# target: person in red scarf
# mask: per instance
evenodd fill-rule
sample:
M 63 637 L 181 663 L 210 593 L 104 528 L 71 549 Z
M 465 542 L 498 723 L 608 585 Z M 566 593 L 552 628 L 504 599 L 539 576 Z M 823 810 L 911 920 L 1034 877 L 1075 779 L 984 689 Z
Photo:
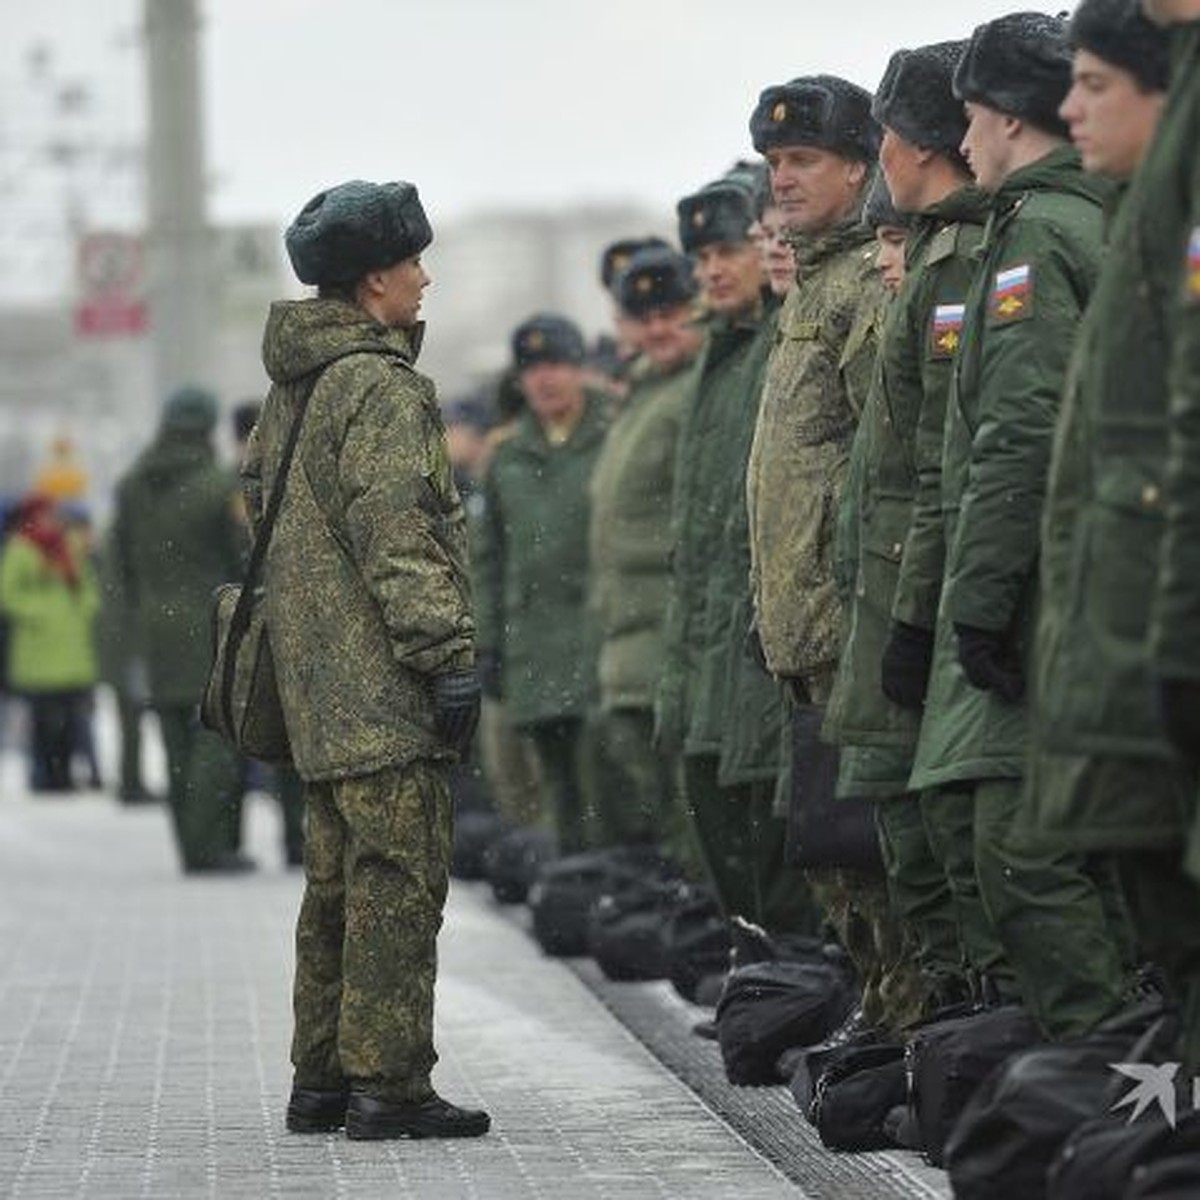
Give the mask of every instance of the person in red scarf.
M 98 673 L 93 627 L 98 605 L 98 589 L 92 566 L 70 542 L 50 496 L 32 494 L 20 502 L 0 559 L 0 606 L 9 624 L 7 683 L 9 690 L 28 699 L 30 707 L 34 789 L 59 792 L 73 790 L 70 765 L 74 714 L 82 693 L 95 685 Z

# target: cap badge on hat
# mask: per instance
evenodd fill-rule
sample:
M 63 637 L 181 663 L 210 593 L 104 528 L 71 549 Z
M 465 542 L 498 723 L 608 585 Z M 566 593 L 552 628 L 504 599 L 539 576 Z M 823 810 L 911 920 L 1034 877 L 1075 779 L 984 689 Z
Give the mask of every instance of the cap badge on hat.
M 611 259 L 611 266 L 614 274 L 618 274 L 624 270 L 628 264 L 631 256 L 626 253 L 619 253 L 613 255 Z
M 1186 292 L 1187 300 L 1190 306 L 1200 304 L 1200 225 L 1191 230 L 1187 251 Z
M 952 359 L 960 346 L 961 332 L 965 316 L 965 304 L 937 304 L 934 310 L 931 328 L 930 359 Z
M 524 349 L 528 352 L 537 352 L 542 350 L 545 345 L 545 336 L 541 330 L 533 330 L 528 333 L 524 340 Z
M 651 292 L 653 285 L 651 278 L 645 274 L 636 279 L 634 286 L 637 292 L 644 295 Z
M 1033 302 L 1033 278 L 1030 264 L 1026 263 L 997 272 L 989 300 L 989 312 L 992 322 L 1006 324 L 1032 316 Z
M 780 123 L 784 121 L 787 115 L 787 106 L 785 102 L 781 101 L 776 103 L 772 110 L 771 117 L 772 121 L 776 123 Z
M 695 228 L 701 228 L 706 224 L 707 218 L 707 213 L 702 209 L 697 209 L 692 216 L 692 223 Z

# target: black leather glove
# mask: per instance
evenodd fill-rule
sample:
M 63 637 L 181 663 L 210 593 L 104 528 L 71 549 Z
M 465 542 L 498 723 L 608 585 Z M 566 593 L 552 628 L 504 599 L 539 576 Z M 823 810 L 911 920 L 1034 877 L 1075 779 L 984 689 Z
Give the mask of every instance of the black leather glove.
M 956 623 L 955 628 L 958 641 L 958 657 L 968 681 L 978 689 L 994 692 L 1010 704 L 1020 700 L 1024 693 L 1024 680 L 1021 666 L 1004 633 L 990 631 Z
M 902 621 L 894 621 L 889 639 L 881 660 L 881 687 L 885 696 L 899 707 L 916 711 L 922 710 L 929 683 L 934 649 L 934 636 L 931 631 Z
M 490 699 L 501 700 L 503 695 L 502 678 L 502 661 L 500 655 L 493 651 L 480 651 L 477 655 L 476 671 L 481 687 L 483 695 Z
M 433 681 L 435 731 L 440 738 L 463 757 L 467 755 L 478 722 L 481 703 L 481 689 L 479 679 L 473 670 L 436 676 Z
M 1159 678 L 1158 693 L 1159 706 L 1167 738 L 1180 754 L 1193 763 L 1200 762 L 1200 683 L 1192 680 Z

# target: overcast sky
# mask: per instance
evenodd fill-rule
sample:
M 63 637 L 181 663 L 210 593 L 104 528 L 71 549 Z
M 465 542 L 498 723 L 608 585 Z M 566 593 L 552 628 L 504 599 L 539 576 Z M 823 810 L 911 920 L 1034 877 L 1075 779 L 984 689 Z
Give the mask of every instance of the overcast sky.
M 1013 9 L 1001 0 L 924 0 L 908 4 L 812 0 L 336 0 L 199 0 L 203 21 L 206 141 L 213 185 L 210 209 L 215 220 L 288 219 L 315 190 L 347 177 L 408 178 L 417 182 L 435 221 L 489 206 L 551 206 L 591 199 L 628 199 L 666 208 L 749 151 L 747 118 L 761 87 L 802 73 L 835 72 L 873 88 L 893 48 L 966 35 L 979 22 Z M 55 72 L 88 80 L 97 98 L 99 134 L 125 137 L 141 121 L 142 85 L 136 38 L 142 0 L 1 0 L 0 97 L 13 112 L 13 90 L 27 83 L 24 55 L 38 41 L 53 47 Z M 14 127 L 0 115 L 0 149 Z

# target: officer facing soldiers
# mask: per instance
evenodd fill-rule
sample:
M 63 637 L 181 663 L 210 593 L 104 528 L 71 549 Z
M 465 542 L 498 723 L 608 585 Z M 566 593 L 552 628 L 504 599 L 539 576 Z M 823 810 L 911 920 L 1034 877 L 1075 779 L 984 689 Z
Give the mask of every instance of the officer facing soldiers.
M 1116 856 L 1140 949 L 1160 963 L 1189 1023 L 1190 1053 L 1196 1066 L 1200 982 L 1200 894 L 1179 867 L 1196 780 L 1194 769 L 1173 755 L 1156 706 L 1148 592 L 1153 592 L 1163 537 L 1170 357 L 1164 350 L 1188 220 L 1186 185 L 1191 163 L 1179 163 L 1180 149 L 1194 156 L 1200 110 L 1194 105 L 1182 142 L 1154 135 L 1163 107 L 1168 69 L 1168 39 L 1128 0 L 1083 0 L 1068 30 L 1075 49 L 1073 85 L 1060 110 L 1088 169 L 1118 180 L 1125 188 L 1108 234 L 1108 254 L 1075 342 L 1048 478 L 1041 561 L 1042 598 L 1037 630 L 1030 769 L 1022 816 L 1042 840 L 1090 858 Z
M 801 878 L 783 864 L 783 824 L 772 813 L 772 796 L 778 771 L 779 699 L 775 685 L 741 650 L 750 607 L 747 580 L 749 553 L 743 496 L 745 465 L 773 325 L 774 303 L 766 289 L 760 254 L 750 235 L 757 216 L 748 188 L 724 179 L 682 199 L 677 207 L 681 245 L 693 260 L 708 310 L 708 342 L 680 437 L 671 510 L 671 584 L 665 638 L 665 661 L 655 703 L 656 731 L 664 750 L 681 760 L 686 804 L 700 852 L 722 909 L 779 931 L 804 929 L 810 918 Z
M 832 550 L 837 508 L 848 466 L 851 441 L 870 386 L 886 294 L 874 266 L 873 231 L 861 222 L 862 205 L 877 153 L 879 130 L 870 116 L 870 93 L 840 78 L 818 74 L 764 89 L 750 120 L 751 140 L 769 165 L 774 197 L 793 236 L 798 278 L 780 311 L 751 448 L 746 480 L 754 622 L 767 668 L 788 686 L 792 701 L 781 799 L 790 805 L 801 775 L 825 753 L 807 731 L 817 726 L 833 685 L 842 633 Z M 904 965 L 903 935 L 889 914 L 884 881 L 865 871 L 823 864 L 806 872 L 817 900 L 857 965 L 863 984 L 862 1013 L 855 1020 L 898 1027 L 919 1007 L 920 982 L 914 964 Z
M 527 407 L 513 435 L 497 447 L 484 482 L 484 514 L 479 571 L 479 645 L 487 677 L 500 686 L 508 720 L 533 738 L 544 770 L 561 852 L 570 854 L 594 844 L 595 799 L 586 767 L 585 717 L 594 691 L 594 654 L 588 639 L 587 604 L 589 481 L 607 429 L 606 401 L 584 385 L 584 342 L 578 327 L 562 316 L 542 313 L 522 323 L 512 335 L 512 353 Z
M 431 1086 L 436 939 L 448 884 L 452 815 L 446 770 L 469 743 L 479 709 L 462 506 L 453 483 L 434 387 L 413 365 L 422 336 L 418 313 L 427 277 L 419 257 L 433 235 L 413 185 L 353 181 L 317 194 L 287 229 L 286 246 L 298 279 L 319 288 L 315 298 L 272 305 L 264 337 L 264 363 L 272 383 L 242 467 L 248 512 L 256 528 L 274 487 L 284 488 L 265 566 L 265 598 L 276 674 L 296 768 L 305 782 L 307 810 L 306 887 L 297 927 L 292 1062 L 296 1073 L 286 1121 L 295 1133 L 345 1129 L 355 1139 L 481 1135 L 490 1127 L 487 1113 L 461 1109 L 437 1097 Z M 295 461 L 285 481 L 278 478 L 285 443 L 299 419 Z
M 652 743 L 654 690 L 662 668 L 662 643 L 669 582 L 670 506 L 680 425 L 695 382 L 695 364 L 705 336 L 695 322 L 694 304 L 697 288 L 688 259 L 671 249 L 653 247 L 636 252 L 622 271 L 615 289 L 623 319 L 634 326 L 642 354 L 630 371 L 630 392 L 600 451 L 590 483 L 589 584 L 591 615 L 597 626 L 599 691 L 605 752 L 612 784 L 599 799 L 603 843 L 660 842 L 668 833 L 678 858 L 681 839 L 671 763 Z
M 877 232 L 908 245 L 904 278 L 882 334 L 876 375 L 856 438 L 855 455 L 861 458 L 853 592 L 847 615 L 847 633 L 825 727 L 843 749 L 839 795 L 877 798 L 876 819 L 892 907 L 913 941 L 933 1006 L 953 1003 L 964 995 L 966 963 L 953 896 L 935 841 L 937 822 L 924 819 L 922 798 L 907 790 L 928 666 L 927 650 L 917 664 L 914 712 L 890 700 L 880 666 L 896 603 L 902 604 L 921 650 L 931 639 L 940 584 L 942 520 L 917 525 L 911 520 L 918 495 L 938 505 L 944 416 L 962 311 L 987 208 L 987 197 L 975 188 L 958 148 L 967 127 L 962 105 L 952 94 L 953 73 L 966 42 L 947 42 L 894 53 L 875 96 L 872 111 L 882 128 L 880 181 L 907 219 L 899 219 L 878 208 Z M 927 542 L 935 546 L 939 571 L 921 587 L 897 591 L 909 545 L 916 555 Z
M 954 75 L 955 93 L 965 101 L 969 125 L 962 147 L 981 186 L 991 194 L 991 215 L 965 312 L 945 431 L 941 498 L 946 553 L 932 670 L 910 787 L 941 791 L 931 805 L 947 871 L 956 892 L 970 954 L 988 995 L 1023 999 L 1048 1036 L 1083 1034 L 1129 1000 L 1131 953 L 1110 866 L 1013 833 L 1027 757 L 1025 683 L 1029 675 L 1038 593 L 1037 552 L 1046 469 L 1070 347 L 1099 265 L 1105 186 L 1082 172 L 1057 111 L 1070 85 L 1070 60 L 1061 19 L 1021 12 L 978 27 Z M 933 566 L 915 560 L 904 564 L 927 581 Z

